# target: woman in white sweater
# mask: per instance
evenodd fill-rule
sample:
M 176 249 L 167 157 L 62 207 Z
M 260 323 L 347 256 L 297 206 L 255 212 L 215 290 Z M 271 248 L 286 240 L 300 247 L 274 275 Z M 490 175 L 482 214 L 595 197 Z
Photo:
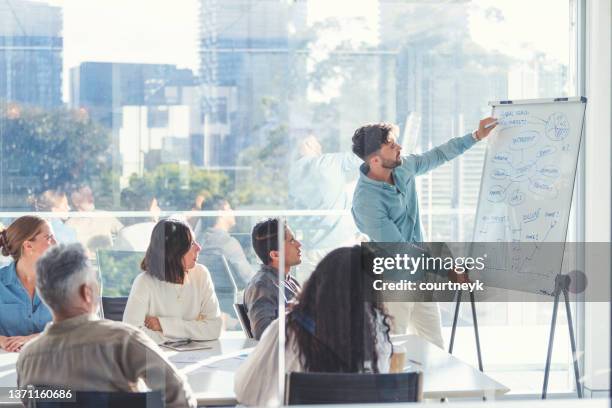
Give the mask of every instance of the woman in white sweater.
M 149 246 L 141 265 L 143 272 L 135 278 L 124 313 L 123 321 L 140 328 L 159 344 L 174 338 L 187 338 L 195 340 L 213 340 L 219 337 L 222 326 L 219 304 L 209 271 L 196 261 L 201 247 L 194 239 L 193 233 L 186 222 L 172 219 L 158 221 L 152 232 Z
M 392 347 L 389 335 L 389 318 L 382 304 L 369 302 L 367 296 L 368 288 L 372 288 L 372 270 L 362 266 L 362 249 L 358 246 L 335 249 L 322 259 L 303 287 L 286 319 L 285 372 L 339 372 L 350 373 L 363 372 L 388 373 Z M 239 368 L 235 378 L 235 393 L 240 404 L 252 406 L 279 405 L 278 384 L 278 320 L 274 320 L 264 332 L 260 341 L 248 358 Z M 369 253 L 364 253 L 364 265 L 368 264 Z

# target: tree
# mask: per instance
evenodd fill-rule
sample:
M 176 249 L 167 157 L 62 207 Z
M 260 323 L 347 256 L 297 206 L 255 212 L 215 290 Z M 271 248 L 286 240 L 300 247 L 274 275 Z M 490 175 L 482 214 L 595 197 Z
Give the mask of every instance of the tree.
M 157 198 L 160 206 L 163 210 L 190 210 L 194 199 L 199 192 L 206 191 L 210 194 L 217 194 L 226 197 L 230 190 L 230 180 L 222 171 L 201 169 L 191 166 L 183 166 L 173 163 L 160 165 L 152 171 L 145 173 L 141 178 L 134 175 L 130 178 L 129 187 L 139 194 L 146 194 Z
M 246 174 L 246 180 L 241 180 L 241 188 L 234 193 L 235 202 L 245 204 L 255 204 L 270 207 L 281 207 L 286 204 L 288 193 L 287 182 L 290 160 L 290 149 L 288 141 L 287 125 L 281 124 L 269 129 L 264 133 L 265 140 L 261 146 L 255 145 L 243 150 L 240 154 L 238 164 L 250 167 L 251 171 Z
M 28 197 L 51 188 L 70 189 L 81 183 L 95 184 L 102 188 L 110 190 L 110 186 L 101 186 L 100 180 L 106 180 L 101 184 L 108 183 L 111 178 L 103 176 L 110 173 L 110 156 L 111 136 L 108 130 L 90 120 L 85 111 L 63 109 L 46 110 L 9 103 L 0 103 L 0 132 L 0 207 L 25 208 Z

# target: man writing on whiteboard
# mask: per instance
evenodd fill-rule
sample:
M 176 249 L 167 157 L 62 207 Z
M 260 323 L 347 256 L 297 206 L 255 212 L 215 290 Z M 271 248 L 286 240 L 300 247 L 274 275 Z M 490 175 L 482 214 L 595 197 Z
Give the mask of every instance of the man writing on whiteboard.
M 352 213 L 357 227 L 373 241 L 380 242 L 424 242 L 419 212 L 415 181 L 415 177 L 426 173 L 462 154 L 480 140 L 488 136 L 497 124 L 495 118 L 489 117 L 480 121 L 478 129 L 464 136 L 455 138 L 422 154 L 400 155 L 401 147 L 397 142 L 399 130 L 397 126 L 389 123 L 367 124 L 357 129 L 352 138 L 352 151 L 365 162 L 360 167 L 359 179 L 353 197 Z M 405 333 L 409 327 L 418 335 L 443 348 L 443 340 L 441 335 L 440 312 L 437 303 L 394 302 L 386 304 L 393 321 L 393 333 Z

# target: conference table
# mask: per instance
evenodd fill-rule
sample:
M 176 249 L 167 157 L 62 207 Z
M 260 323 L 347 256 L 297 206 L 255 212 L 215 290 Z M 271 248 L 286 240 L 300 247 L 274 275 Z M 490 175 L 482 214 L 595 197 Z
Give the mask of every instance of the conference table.
M 392 336 L 393 343 L 406 349 L 405 370 L 418 370 L 423 372 L 423 399 L 462 398 L 482 398 L 493 399 L 509 391 L 507 387 L 497 382 L 475 368 L 422 339 L 412 335 Z M 170 360 L 186 375 L 200 405 L 233 405 L 237 403 L 233 388 L 235 371 L 246 358 L 257 342 L 251 339 L 246 339 L 241 332 L 226 332 L 219 340 L 207 342 L 208 349 L 178 352 L 164 349 Z M 5 395 L 0 398 L 0 407 L 20 406 L 20 404 L 6 402 L 6 387 L 16 387 L 15 365 L 19 354 L 14 353 L 0 352 L 0 388 Z

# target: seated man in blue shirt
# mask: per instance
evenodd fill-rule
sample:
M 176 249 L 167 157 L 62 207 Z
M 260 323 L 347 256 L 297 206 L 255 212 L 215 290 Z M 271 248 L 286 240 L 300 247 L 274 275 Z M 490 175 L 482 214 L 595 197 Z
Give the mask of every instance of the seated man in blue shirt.
M 258 340 L 270 323 L 278 317 L 278 301 L 279 287 L 282 287 L 285 305 L 295 297 L 300 290 L 300 286 L 296 279 L 291 276 L 291 267 L 301 264 L 301 243 L 293 237 L 293 233 L 289 227 L 285 225 L 284 242 L 284 268 L 285 278 L 280 285 L 278 275 L 280 256 L 278 241 L 279 228 L 277 219 L 269 219 L 255 225 L 252 232 L 252 241 L 255 252 L 263 263 L 260 270 L 256 273 L 247 286 L 244 293 L 244 301 L 254 338 Z
M 352 151 L 365 162 L 360 167 L 359 179 L 354 193 L 352 211 L 357 227 L 374 242 L 424 242 L 417 198 L 415 177 L 426 173 L 462 154 L 480 140 L 488 136 L 495 126 L 496 119 L 490 117 L 481 120 L 477 130 L 461 137 L 457 137 L 424 153 L 401 156 L 401 147 L 396 141 L 399 130 L 397 126 L 389 123 L 368 124 L 357 129 L 352 138 Z M 440 323 L 440 313 L 437 303 L 407 303 L 394 302 L 387 305 L 390 313 L 394 318 L 394 332 L 403 333 L 410 325 L 418 335 L 443 348 Z

